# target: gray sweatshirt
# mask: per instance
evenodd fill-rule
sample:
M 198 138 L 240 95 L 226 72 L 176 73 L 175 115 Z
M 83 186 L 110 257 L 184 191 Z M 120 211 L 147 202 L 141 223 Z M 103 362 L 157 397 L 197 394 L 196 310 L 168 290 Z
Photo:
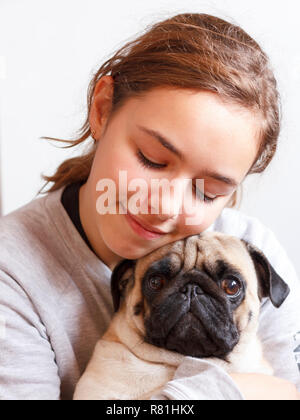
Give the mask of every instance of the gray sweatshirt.
M 60 200 L 64 188 L 35 199 L 0 219 L 0 400 L 71 400 L 77 383 L 91 357 L 96 343 L 106 330 L 113 314 L 113 308 L 110 287 L 111 270 L 93 253 L 77 230 Z M 246 239 L 264 252 L 275 269 L 291 287 L 291 293 L 280 309 L 275 309 L 267 299 L 262 303 L 259 335 L 263 343 L 266 358 L 274 366 L 276 376 L 290 380 L 300 389 L 300 285 L 294 268 L 284 250 L 272 232 L 256 219 L 236 210 L 226 208 L 215 222 L 208 230 L 215 230 Z M 160 394 L 152 397 L 156 399 L 235 400 L 244 398 L 229 376 L 221 369 L 203 360 L 187 357 L 177 370 L 173 379 Z

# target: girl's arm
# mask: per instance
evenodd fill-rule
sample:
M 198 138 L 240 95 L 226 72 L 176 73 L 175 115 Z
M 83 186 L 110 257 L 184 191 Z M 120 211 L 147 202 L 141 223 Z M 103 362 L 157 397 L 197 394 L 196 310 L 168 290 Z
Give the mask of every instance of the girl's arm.
M 238 387 L 244 396 L 245 400 L 300 400 L 300 395 L 295 385 L 290 382 L 283 379 L 272 376 L 257 374 L 229 374 Z
M 54 354 L 45 329 L 28 296 L 15 280 L 0 268 L 0 400 L 60 400 L 60 380 Z
M 151 400 L 300 400 L 300 396 L 294 384 L 283 379 L 272 376 L 257 374 L 228 374 L 221 368 L 208 361 L 186 357 L 183 362 L 176 371 L 174 379 L 167 384 L 162 391 L 152 396 Z

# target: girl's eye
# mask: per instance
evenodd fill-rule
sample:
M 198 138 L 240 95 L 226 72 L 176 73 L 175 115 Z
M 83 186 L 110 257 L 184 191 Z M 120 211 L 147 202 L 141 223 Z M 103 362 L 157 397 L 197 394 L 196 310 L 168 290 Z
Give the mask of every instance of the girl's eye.
M 166 164 L 161 164 L 155 163 L 149 160 L 144 156 L 140 150 L 139 150 L 137 154 L 138 159 L 142 166 L 146 168 L 155 169 L 159 169 L 163 168 L 167 166 Z
M 195 188 L 195 193 L 197 198 L 204 200 L 204 202 L 209 203 L 207 204 L 212 204 L 217 198 L 218 197 L 211 198 L 203 194 L 199 189 Z
M 160 164 L 153 162 L 146 158 L 140 150 L 138 150 L 137 156 L 140 163 L 144 168 L 153 169 L 161 169 L 166 167 L 168 165 L 164 164 Z M 211 198 L 203 194 L 199 189 L 195 188 L 196 198 L 203 199 L 205 203 L 212 204 L 217 198 L 218 197 Z

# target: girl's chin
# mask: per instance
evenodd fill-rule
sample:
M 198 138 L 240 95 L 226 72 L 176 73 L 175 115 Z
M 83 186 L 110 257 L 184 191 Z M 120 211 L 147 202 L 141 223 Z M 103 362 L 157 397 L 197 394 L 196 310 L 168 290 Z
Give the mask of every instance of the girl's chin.
M 125 259 L 137 259 L 144 256 L 163 245 L 161 239 L 151 240 L 145 238 L 137 232 L 134 229 L 129 222 L 125 214 L 110 215 L 106 215 L 102 216 L 100 224 L 101 226 L 100 230 L 104 241 L 107 247 L 109 248 L 111 252 Z
M 142 257 L 151 252 L 148 245 L 148 249 L 146 249 L 145 244 L 141 244 L 137 239 L 137 241 L 129 234 L 125 228 L 119 230 L 114 228 L 114 232 L 111 231 L 112 228 L 111 225 L 106 225 L 102 231 L 102 237 L 105 244 L 111 253 L 116 255 L 124 259 L 137 259 Z
M 128 243 L 124 243 L 124 247 L 123 245 L 119 243 L 114 243 L 116 244 L 111 244 L 110 248 L 113 253 L 119 257 L 123 259 L 130 259 L 135 260 L 140 258 L 144 256 L 150 252 L 149 250 L 144 250 L 144 252 L 141 248 L 135 249 L 128 249 Z

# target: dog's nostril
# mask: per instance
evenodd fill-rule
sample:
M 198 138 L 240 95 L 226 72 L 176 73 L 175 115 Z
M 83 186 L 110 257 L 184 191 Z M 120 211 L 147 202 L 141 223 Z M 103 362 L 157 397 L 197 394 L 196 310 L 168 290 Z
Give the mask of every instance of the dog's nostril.
M 188 289 L 187 288 L 185 285 L 184 287 L 180 288 L 180 292 L 185 293 L 186 293 Z
M 196 286 L 195 289 L 196 294 L 203 294 L 203 293 L 202 289 L 198 286 Z

